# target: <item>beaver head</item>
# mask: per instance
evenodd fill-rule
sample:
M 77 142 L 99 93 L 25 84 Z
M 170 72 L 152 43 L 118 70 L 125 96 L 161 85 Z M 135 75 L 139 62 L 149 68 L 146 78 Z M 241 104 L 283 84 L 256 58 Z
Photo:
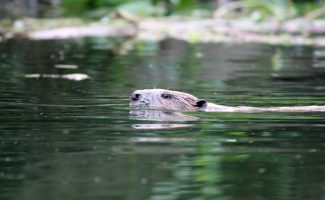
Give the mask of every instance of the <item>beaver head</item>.
M 185 93 L 176 91 L 161 89 L 145 89 L 143 90 L 138 90 L 134 91 L 131 95 L 131 99 L 130 106 L 133 107 L 152 109 L 172 110 L 183 111 L 196 111 L 206 106 L 207 102 L 192 95 Z

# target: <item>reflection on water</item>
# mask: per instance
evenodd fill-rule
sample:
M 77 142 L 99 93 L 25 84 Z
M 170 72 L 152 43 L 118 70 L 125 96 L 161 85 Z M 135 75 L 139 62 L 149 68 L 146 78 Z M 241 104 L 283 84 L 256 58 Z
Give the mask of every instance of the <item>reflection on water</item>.
M 293 199 L 321 199 L 325 196 L 324 113 L 186 113 L 146 110 L 130 110 L 128 104 L 130 91 L 143 88 L 168 88 L 187 92 L 222 105 L 278 106 L 283 105 L 325 105 L 325 80 L 324 49 L 311 47 L 284 47 L 253 45 L 205 44 L 189 44 L 168 39 L 160 43 L 135 43 L 121 50 L 125 41 L 121 39 L 114 40 L 107 38 L 89 38 L 78 40 L 54 41 L 3 41 L 0 45 L 0 199 L 149 199 Z M 63 78 L 25 78 L 25 74 L 53 74 L 62 76 L 66 74 L 85 74 L 92 79 L 73 81 Z
M 152 110 L 132 109 L 130 112 L 130 119 L 139 120 L 143 120 L 162 121 L 178 121 L 182 122 L 189 121 L 195 121 L 199 120 L 199 118 L 185 114 L 180 112 L 174 111 Z
M 155 121 L 166 122 L 164 123 L 154 123 L 150 124 L 144 123 L 139 124 L 139 123 L 132 125 L 133 128 L 138 129 L 150 129 L 152 130 L 157 129 L 155 130 L 162 129 L 169 129 L 186 128 L 194 126 L 192 125 L 194 124 L 172 123 L 169 122 L 185 122 L 198 121 L 199 119 L 198 117 L 187 115 L 180 112 L 174 111 L 153 110 L 131 109 L 129 118 L 133 120 L 146 121 Z
M 145 123 L 137 124 L 132 125 L 133 128 L 138 129 L 156 130 L 163 129 L 169 129 L 186 128 L 194 126 L 193 124 L 173 123 L 169 123 L 172 122 L 185 122 L 198 121 L 199 119 L 198 117 L 192 116 L 175 111 L 152 110 L 135 109 L 131 109 L 129 118 L 133 120 L 146 121 L 155 121 L 166 122 L 164 123 L 155 123 L 149 124 Z
M 155 130 L 162 129 L 167 129 L 184 128 L 191 127 L 194 125 L 188 124 L 169 124 L 171 123 L 160 124 L 154 123 L 156 124 L 136 124 L 132 125 L 133 128 L 138 129 L 154 129 L 152 130 L 157 129 Z

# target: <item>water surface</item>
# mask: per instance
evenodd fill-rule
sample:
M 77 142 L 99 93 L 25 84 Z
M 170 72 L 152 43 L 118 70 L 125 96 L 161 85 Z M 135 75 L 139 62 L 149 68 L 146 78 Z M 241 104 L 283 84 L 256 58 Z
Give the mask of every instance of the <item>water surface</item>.
M 168 39 L 160 43 L 139 43 L 125 39 L 87 38 L 89 39 L 54 41 L 29 41 L 21 40 L 3 41 L 0 45 L 0 199 L 128 199 L 132 200 L 211 199 L 243 200 L 262 199 L 325 199 L 325 113 L 175 113 L 186 117 L 174 121 L 169 112 L 164 120 L 157 120 L 162 113 L 131 114 L 128 104 L 130 94 L 134 89 L 151 88 L 168 88 L 187 92 L 216 103 L 231 105 L 269 106 L 292 105 L 325 105 L 325 49 L 313 47 L 283 47 L 249 44 L 190 44 Z M 25 76 L 32 74 L 50 74 L 61 75 L 74 73 L 85 74 L 91 78 L 81 81 L 47 77 L 31 78 Z M 77 69 L 56 68 L 57 64 L 76 65 Z

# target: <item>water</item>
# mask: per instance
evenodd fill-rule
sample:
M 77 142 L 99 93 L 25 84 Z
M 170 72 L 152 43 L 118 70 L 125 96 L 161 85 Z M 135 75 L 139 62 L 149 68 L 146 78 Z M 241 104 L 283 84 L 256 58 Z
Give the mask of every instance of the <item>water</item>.
M 313 47 L 282 47 L 247 44 L 192 44 L 171 40 L 167 40 L 160 43 L 139 43 L 125 39 L 90 38 L 77 40 L 55 41 L 36 41 L 14 40 L 0 43 L 0 199 L 127 199 L 131 200 L 212 199 L 242 200 L 283 199 L 325 199 L 325 193 L 325 117 L 324 113 L 142 113 L 131 114 L 128 104 L 130 94 L 134 89 L 153 88 L 168 88 L 187 92 L 216 103 L 231 105 L 269 106 L 292 105 L 325 105 L 325 49 Z M 73 73 L 86 74 L 91 78 L 80 81 L 66 79 L 60 75 Z M 78 66 L 76 69 L 55 68 L 59 64 Z M 56 75 L 56 78 L 47 77 L 33 78 L 31 74 Z M 162 121 L 161 114 L 170 117 Z

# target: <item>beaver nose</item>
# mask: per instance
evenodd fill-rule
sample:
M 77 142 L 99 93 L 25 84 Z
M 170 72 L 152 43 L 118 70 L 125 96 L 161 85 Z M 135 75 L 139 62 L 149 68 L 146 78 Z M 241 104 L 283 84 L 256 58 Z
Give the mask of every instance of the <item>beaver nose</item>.
M 135 93 L 131 95 L 131 100 L 134 101 L 138 101 L 140 99 L 141 95 L 142 94 Z

